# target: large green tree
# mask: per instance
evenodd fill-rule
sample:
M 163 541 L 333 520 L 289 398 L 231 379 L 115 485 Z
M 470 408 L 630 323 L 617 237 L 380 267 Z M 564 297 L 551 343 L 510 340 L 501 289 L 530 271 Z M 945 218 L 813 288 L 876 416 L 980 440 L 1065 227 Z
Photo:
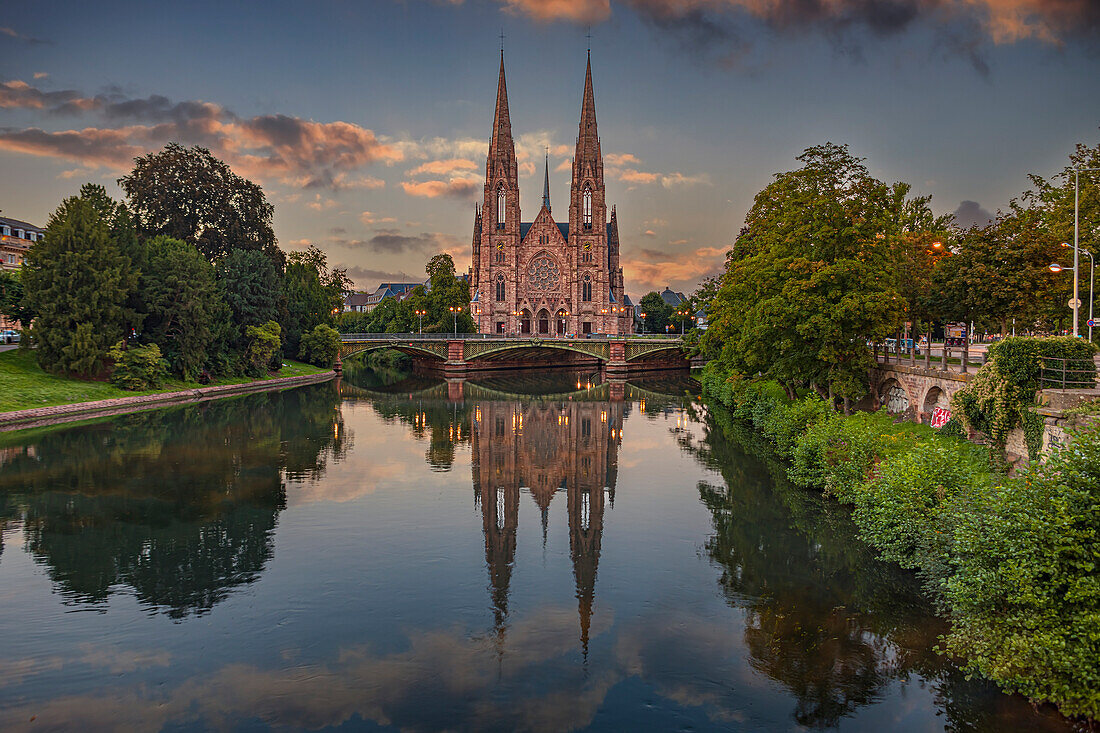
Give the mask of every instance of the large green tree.
M 24 289 L 22 279 L 22 269 L 18 270 L 6 270 L 0 271 L 0 313 L 11 319 L 19 322 L 24 328 L 30 325 L 33 318 L 33 313 L 27 309 L 24 294 Z
M 212 262 L 237 249 L 263 251 L 280 267 L 284 256 L 277 245 L 272 222 L 274 209 L 258 185 L 233 173 L 229 166 L 202 147 L 185 148 L 177 143 L 169 143 L 162 151 L 137 158 L 132 173 L 119 179 L 141 233 L 147 236 L 164 235 L 190 243 Z
M 283 280 L 283 294 L 287 310 L 283 313 L 282 332 L 286 354 L 297 355 L 302 335 L 320 325 L 334 326 L 336 319 L 342 308 L 344 296 L 350 289 L 351 283 L 343 269 L 329 269 L 325 254 L 313 245 L 306 250 L 290 252 Z
M 642 311 L 645 315 L 642 321 L 644 332 L 650 334 L 665 333 L 666 327 L 671 321 L 673 308 L 664 301 L 658 292 L 654 291 L 643 296 L 639 302 Z
M 1000 214 L 989 226 L 972 228 L 960 234 L 951 254 L 940 259 L 932 275 L 932 286 L 927 300 L 930 311 L 940 320 L 987 323 L 1005 335 L 1011 318 L 1029 326 L 1057 312 L 1066 312 L 1065 301 L 1068 296 L 1067 277 L 1050 272 L 1049 265 L 1063 255 L 1057 236 L 1045 222 L 1044 212 L 1038 207 L 1022 207 L 1014 201 L 1009 212 Z
M 159 235 L 146 243 L 147 265 L 141 275 L 141 289 L 146 308 L 146 316 L 142 339 L 159 345 L 173 373 L 188 380 L 198 375 L 210 356 L 210 348 L 215 339 L 215 324 L 223 308 L 212 265 L 189 243 Z
M 898 269 L 904 262 L 899 241 L 912 239 L 917 232 L 945 228 L 945 221 L 932 216 L 926 197 L 911 197 L 908 184 L 889 185 L 872 177 L 861 159 L 852 156 L 847 147 L 830 143 L 808 149 L 798 158 L 802 167 L 782 174 L 757 195 L 731 253 L 700 348 L 730 370 L 747 375 L 761 374 L 779 381 L 791 394 L 797 385 L 811 385 L 824 394 L 843 398 L 846 406 L 866 394 L 867 369 L 872 363 L 865 343 L 898 331 L 908 306 L 900 286 L 906 275 Z
M 123 254 L 110 232 L 110 224 L 93 200 L 80 197 L 66 198 L 48 221 L 46 239 L 28 251 L 22 275 L 26 308 L 35 314 L 33 330 L 37 359 L 42 368 L 50 372 L 89 376 L 101 374 L 105 370 L 108 349 L 125 336 L 136 320 L 126 303 L 137 287 L 137 277 L 129 258 Z
M 281 294 L 281 276 L 269 257 L 258 251 L 250 250 L 234 250 L 217 262 L 217 276 L 219 289 L 226 304 L 230 310 L 233 323 L 238 332 L 237 337 L 243 342 L 246 326 L 256 326 L 278 318 Z

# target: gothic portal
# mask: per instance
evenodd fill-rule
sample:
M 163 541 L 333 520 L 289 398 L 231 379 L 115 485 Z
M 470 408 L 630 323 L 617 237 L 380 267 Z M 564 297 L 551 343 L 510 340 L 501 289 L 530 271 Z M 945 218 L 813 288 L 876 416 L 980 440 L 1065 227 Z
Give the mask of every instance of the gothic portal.
M 608 214 L 605 194 L 603 161 L 597 128 L 590 58 L 587 65 L 578 137 L 572 167 L 568 223 L 556 223 L 551 213 L 547 159 L 542 206 L 532 222 L 521 222 L 517 162 L 510 121 L 502 51 L 493 129 L 489 142 L 483 203 L 475 209 L 470 285 L 472 314 L 481 333 L 533 335 L 595 334 L 630 334 L 634 320 L 625 300 L 623 276 L 619 261 L 619 237 L 615 208 Z

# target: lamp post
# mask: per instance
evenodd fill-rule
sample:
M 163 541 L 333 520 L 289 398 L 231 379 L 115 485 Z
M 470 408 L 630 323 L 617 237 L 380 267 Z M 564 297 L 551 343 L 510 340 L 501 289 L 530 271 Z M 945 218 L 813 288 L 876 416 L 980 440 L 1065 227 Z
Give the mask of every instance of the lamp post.
M 452 312 L 454 321 L 454 333 L 457 337 L 457 316 L 462 310 L 462 306 L 452 306 L 448 308 Z
M 1090 301 L 1089 316 L 1089 341 L 1092 341 L 1092 331 L 1094 288 L 1094 276 L 1095 264 L 1093 255 L 1087 250 L 1082 251 L 1090 258 L 1090 280 L 1089 297 Z M 1074 273 L 1075 283 L 1077 280 L 1077 267 L 1071 268 L 1063 267 L 1057 263 L 1053 263 L 1048 267 L 1051 271 L 1056 273 L 1071 269 Z M 1074 302 L 1075 310 L 1078 304 L 1075 292 Z M 1068 243 L 1062 243 L 1062 247 L 1069 247 Z M 1075 251 L 1075 259 L 1078 257 Z
M 1079 280 L 1078 274 L 1079 260 L 1079 173 L 1084 172 L 1098 172 L 1100 168 L 1094 167 L 1074 167 L 1075 188 L 1074 209 L 1074 260 L 1073 271 L 1074 275 L 1073 294 L 1073 336 L 1077 338 L 1079 334 L 1078 325 L 1078 312 L 1080 303 L 1078 294 Z
M 644 336 L 645 330 L 645 325 L 646 313 L 641 311 L 640 315 L 642 320 L 642 333 Z
M 413 313 L 419 317 L 419 332 L 422 336 L 423 331 L 422 328 L 423 317 L 426 313 L 426 311 L 417 309 Z

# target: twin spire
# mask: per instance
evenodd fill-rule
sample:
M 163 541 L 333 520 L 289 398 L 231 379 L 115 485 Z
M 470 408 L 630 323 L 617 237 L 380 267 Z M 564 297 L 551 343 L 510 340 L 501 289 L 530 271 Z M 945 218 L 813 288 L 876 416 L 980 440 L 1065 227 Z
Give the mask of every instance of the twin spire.
M 517 182 L 518 176 L 514 141 L 511 130 L 504 62 L 504 53 L 502 48 L 501 53 L 494 123 L 487 160 L 487 181 L 503 174 L 511 181 Z M 597 128 L 590 56 L 589 50 L 586 65 L 586 72 L 581 115 L 575 155 L 573 163 L 575 181 L 582 177 L 602 177 L 602 159 Z M 543 206 L 550 212 L 548 150 L 544 162 L 544 183 Z

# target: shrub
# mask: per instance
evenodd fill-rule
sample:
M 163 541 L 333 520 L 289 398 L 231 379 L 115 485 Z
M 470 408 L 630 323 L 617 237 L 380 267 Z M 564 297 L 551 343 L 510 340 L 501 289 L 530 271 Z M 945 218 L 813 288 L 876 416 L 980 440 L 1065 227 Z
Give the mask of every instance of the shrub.
M 1099 718 L 1100 712 L 1100 537 L 1100 424 L 1077 433 L 1069 443 L 1054 452 L 1042 466 L 1033 466 L 1020 478 L 976 494 L 967 521 L 957 524 L 953 553 L 959 568 L 944 587 L 954 622 L 945 648 L 967 659 L 967 668 L 1033 699 L 1054 701 L 1064 714 Z
M 299 356 L 307 362 L 323 368 L 328 368 L 332 366 L 339 351 L 341 341 L 339 332 L 328 325 L 321 324 L 302 336 Z
M 877 456 L 883 447 L 881 436 L 875 431 L 868 430 L 860 416 L 845 419 L 841 416 L 834 414 L 812 425 L 801 439 L 797 441 L 791 454 L 792 464 L 788 473 L 792 482 L 803 487 L 816 487 L 847 501 L 852 489 L 865 480 Z
M 996 361 L 1002 373 L 1020 392 L 1024 400 L 1031 401 L 1039 384 L 1041 369 L 1041 357 L 1051 357 L 1072 360 L 1079 363 L 1070 367 L 1076 369 L 1084 369 L 1089 373 L 1085 376 L 1077 375 L 1077 379 L 1095 379 L 1096 371 L 1092 358 L 1096 351 L 1096 346 L 1087 341 L 1071 337 L 1036 338 L 1022 337 L 1010 337 L 991 345 L 988 352 L 990 360 Z
M 789 457 L 794 449 L 797 442 L 810 427 L 828 418 L 833 412 L 825 401 L 814 394 L 805 398 L 786 405 L 777 405 L 765 421 L 761 429 L 767 438 L 772 441 L 778 454 L 783 457 Z
M 246 326 L 246 336 L 248 344 L 245 356 L 246 368 L 247 373 L 252 376 L 262 376 L 264 370 L 280 347 L 281 341 L 280 336 L 281 330 L 279 324 L 274 321 L 269 321 L 259 326 Z
M 120 341 L 107 352 L 115 364 L 109 381 L 116 386 L 126 390 L 136 390 L 155 389 L 162 385 L 167 375 L 168 363 L 162 356 L 160 348 L 155 344 L 144 346 L 132 346 L 128 349 L 125 341 Z
M 855 507 L 853 516 L 862 538 L 881 552 L 881 556 L 906 568 L 919 569 L 928 589 L 938 596 L 941 585 L 950 574 L 952 565 L 949 556 L 954 526 L 958 518 L 955 501 L 973 487 L 988 479 L 990 475 L 981 449 L 965 442 L 951 439 L 935 438 L 917 444 L 907 451 L 893 455 L 879 463 L 870 479 L 852 492 Z

